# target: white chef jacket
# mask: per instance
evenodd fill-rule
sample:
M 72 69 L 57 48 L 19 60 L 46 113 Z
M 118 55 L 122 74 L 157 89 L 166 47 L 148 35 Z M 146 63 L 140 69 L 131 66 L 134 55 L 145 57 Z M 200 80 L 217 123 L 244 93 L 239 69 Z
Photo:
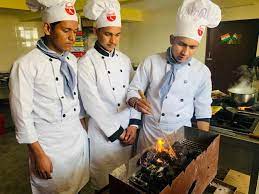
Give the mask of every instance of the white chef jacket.
M 114 52 L 110 53 L 104 50 L 97 42 L 94 48 L 90 49 L 79 61 L 78 78 L 79 89 L 83 105 L 87 113 L 90 117 L 88 124 L 88 131 L 90 139 L 90 165 L 91 181 L 98 190 L 108 184 L 108 174 L 114 169 L 129 159 L 131 155 L 132 146 L 123 146 L 118 139 L 110 141 L 110 137 L 115 136 L 119 137 L 119 134 L 131 124 L 135 124 L 139 125 L 141 121 L 141 114 L 126 104 L 126 97 L 127 91 L 133 72 L 132 66 L 128 57 L 122 53 L 116 50 Z
M 13 65 L 10 76 L 10 101 L 12 116 L 16 129 L 16 137 L 19 143 L 23 143 L 30 144 L 38 141 L 44 151 L 51 159 L 53 166 L 53 170 L 52 179 L 46 180 L 38 178 L 34 173 L 31 164 L 30 167 L 31 182 L 33 193 L 77 193 L 87 182 L 89 178 L 89 155 L 87 135 L 86 131 L 82 127 L 79 119 L 80 109 L 77 86 L 75 88 L 74 93 L 74 99 L 70 96 L 65 96 L 64 91 L 63 75 L 60 72 L 61 61 L 49 57 L 36 48 L 16 61 Z M 67 60 L 77 74 L 77 62 L 75 57 L 69 53 Z
M 138 146 L 138 150 L 141 151 L 146 147 L 154 144 L 157 138 L 163 138 L 164 134 L 169 134 L 183 126 L 191 126 L 191 119 L 194 114 L 197 119 L 211 118 L 211 110 L 210 106 L 212 101 L 211 96 L 212 85 L 211 82 L 211 74 L 208 68 L 203 64 L 194 58 L 186 65 L 176 64 L 175 67 L 175 79 L 164 101 L 162 103 L 159 96 L 159 92 L 162 84 L 162 80 L 165 75 L 170 69 L 171 65 L 167 63 L 166 57 L 166 53 L 161 53 L 146 58 L 143 63 L 139 66 L 135 75 L 129 87 L 128 91 L 127 100 L 133 97 L 140 97 L 137 90 L 141 90 L 145 92 L 147 99 L 151 104 L 153 115 L 143 115 L 143 131 L 141 129 Z M 159 130 L 162 129 L 163 133 Z

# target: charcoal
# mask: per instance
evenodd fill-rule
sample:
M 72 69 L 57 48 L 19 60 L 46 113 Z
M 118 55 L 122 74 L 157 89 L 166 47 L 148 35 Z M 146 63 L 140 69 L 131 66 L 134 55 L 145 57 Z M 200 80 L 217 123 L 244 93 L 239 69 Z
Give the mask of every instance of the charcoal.
M 166 151 L 158 152 L 154 149 L 149 150 L 142 154 L 142 155 L 138 161 L 137 164 L 141 166 L 141 169 L 129 180 L 139 187 L 143 187 L 142 190 L 148 190 L 149 193 L 154 193 L 154 194 L 158 193 L 165 187 L 169 184 L 170 185 L 175 178 L 189 165 L 191 161 L 197 157 L 202 151 L 189 147 L 180 142 L 176 142 L 171 146 L 177 156 L 171 157 Z

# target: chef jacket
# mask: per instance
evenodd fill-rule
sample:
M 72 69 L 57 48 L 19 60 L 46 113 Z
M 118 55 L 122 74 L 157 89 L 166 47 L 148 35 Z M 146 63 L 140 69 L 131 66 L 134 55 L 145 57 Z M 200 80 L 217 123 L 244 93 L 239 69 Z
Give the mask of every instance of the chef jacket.
M 89 160 L 88 139 L 86 131 L 82 126 L 79 119 L 85 114 L 80 115 L 80 106 L 77 87 L 73 90 L 74 99 L 71 95 L 67 96 L 64 93 L 64 78 L 60 71 L 61 61 L 49 57 L 36 48 L 16 61 L 12 68 L 10 76 L 10 101 L 12 117 L 14 121 L 16 129 L 16 137 L 19 143 L 23 143 L 30 144 L 38 141 L 42 148 L 51 161 L 53 166 L 52 179 L 41 179 L 35 173 L 35 163 L 30 160 L 29 164 L 30 170 L 30 180 L 33 193 L 58 193 L 62 194 L 73 193 L 77 193 L 86 184 L 89 179 Z M 73 69 L 77 74 L 77 59 L 70 53 L 66 59 Z
M 151 104 L 153 115 L 149 115 L 145 114 L 143 117 L 143 131 L 144 137 L 148 140 L 149 144 L 154 144 L 157 138 L 161 137 L 161 133 L 160 129 L 169 134 L 183 126 L 191 126 L 191 119 L 193 115 L 198 119 L 211 118 L 211 110 L 210 106 L 212 101 L 211 96 L 212 85 L 211 82 L 211 73 L 207 67 L 196 59 L 192 58 L 190 62 L 184 65 L 176 64 L 174 72 L 175 79 L 170 89 L 168 94 L 162 102 L 159 96 L 159 93 L 163 78 L 170 69 L 171 65 L 167 63 L 166 57 L 166 53 L 160 53 L 146 58 L 143 63 L 139 66 L 135 75 L 129 87 L 128 91 L 127 100 L 133 97 L 139 97 L 138 90 L 144 91 L 147 99 Z M 141 142 L 141 134 L 139 140 Z
M 74 99 L 68 96 L 65 96 L 64 91 L 63 76 L 60 72 L 60 68 L 61 62 L 57 59 L 51 58 L 44 54 L 39 49 L 35 49 L 25 56 L 19 59 L 14 63 L 10 77 L 10 84 L 11 92 L 10 94 L 11 106 L 15 107 L 12 111 L 13 118 L 17 129 L 16 136 L 19 143 L 32 143 L 38 141 L 37 132 L 35 129 L 35 124 L 56 123 L 71 119 L 78 118 L 81 113 L 80 118 L 84 116 L 83 109 L 80 108 L 77 87 L 75 87 L 74 95 Z M 67 57 L 68 63 L 73 67 L 76 73 L 77 67 L 77 62 L 75 57 L 71 53 Z
M 108 176 L 115 168 L 128 161 L 132 153 L 132 146 L 126 146 L 122 144 L 118 138 L 124 130 L 130 125 L 141 125 L 141 114 L 137 111 L 126 104 L 126 98 L 128 86 L 133 74 L 133 70 L 129 58 L 122 53 L 116 50 L 112 52 L 107 52 L 97 41 L 95 46 L 89 50 L 87 52 L 79 61 L 78 78 L 79 89 L 83 105 L 87 113 L 90 117 L 88 123 L 88 131 L 90 139 L 90 164 L 91 184 L 97 189 L 101 189 L 109 183 Z
M 85 110 L 95 121 L 107 137 L 112 141 L 116 140 L 128 125 L 141 125 L 141 114 L 137 111 L 126 104 L 126 95 L 130 80 L 132 79 L 134 72 L 129 58 L 118 50 L 115 50 L 109 54 L 97 41 L 95 47 L 89 50 L 84 57 L 81 58 L 79 62 L 79 88 Z

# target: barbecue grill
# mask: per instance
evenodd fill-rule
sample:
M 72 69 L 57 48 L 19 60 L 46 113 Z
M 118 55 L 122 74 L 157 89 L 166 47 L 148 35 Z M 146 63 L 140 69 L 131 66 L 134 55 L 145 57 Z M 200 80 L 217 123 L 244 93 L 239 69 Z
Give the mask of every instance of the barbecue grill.
M 176 144 L 179 144 L 194 153 L 193 158 L 188 158 L 188 165 L 184 161 L 181 167 L 179 167 L 180 171 L 174 171 L 175 175 L 167 184 L 163 185 L 165 182 L 150 182 L 146 175 L 143 177 L 143 172 L 151 170 L 149 169 L 143 169 L 143 165 L 140 165 L 139 161 L 146 157 L 147 152 L 152 152 L 152 148 L 148 148 L 144 153 L 139 154 L 130 160 L 127 164 L 123 164 L 112 172 L 109 177 L 110 194 L 116 194 L 120 193 L 127 194 L 178 194 L 190 193 L 195 194 L 201 194 L 212 181 L 216 175 L 217 171 L 219 152 L 219 148 L 220 136 L 209 132 L 205 132 L 192 127 L 183 127 L 173 134 L 173 142 L 170 142 L 172 146 Z M 154 167 L 152 167 L 155 172 L 160 175 L 160 180 L 159 177 L 151 178 L 153 180 L 161 181 L 161 178 L 165 178 L 165 174 L 161 175 L 162 171 L 166 167 L 162 166 L 164 168 L 158 168 L 151 162 Z M 158 185 L 154 188 L 155 183 Z

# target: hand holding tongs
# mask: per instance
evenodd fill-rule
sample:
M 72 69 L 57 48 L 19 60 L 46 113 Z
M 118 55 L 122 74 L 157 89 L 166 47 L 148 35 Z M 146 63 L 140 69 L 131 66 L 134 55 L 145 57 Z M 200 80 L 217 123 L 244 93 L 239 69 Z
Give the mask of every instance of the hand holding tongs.
M 142 99 L 144 103 L 145 102 L 148 106 L 149 104 L 149 107 L 150 111 L 149 111 L 151 116 L 152 116 L 155 123 L 157 129 L 160 130 L 161 133 L 163 137 L 162 137 L 164 140 L 169 150 L 169 154 L 172 156 L 176 157 L 175 153 L 172 147 L 171 146 L 170 141 L 168 139 L 167 133 L 166 135 L 165 132 L 160 128 L 159 123 L 156 119 L 154 113 L 152 111 L 150 103 L 148 102 L 145 96 L 143 91 L 139 90 L 138 91 L 138 92 L 141 97 L 141 101 Z

